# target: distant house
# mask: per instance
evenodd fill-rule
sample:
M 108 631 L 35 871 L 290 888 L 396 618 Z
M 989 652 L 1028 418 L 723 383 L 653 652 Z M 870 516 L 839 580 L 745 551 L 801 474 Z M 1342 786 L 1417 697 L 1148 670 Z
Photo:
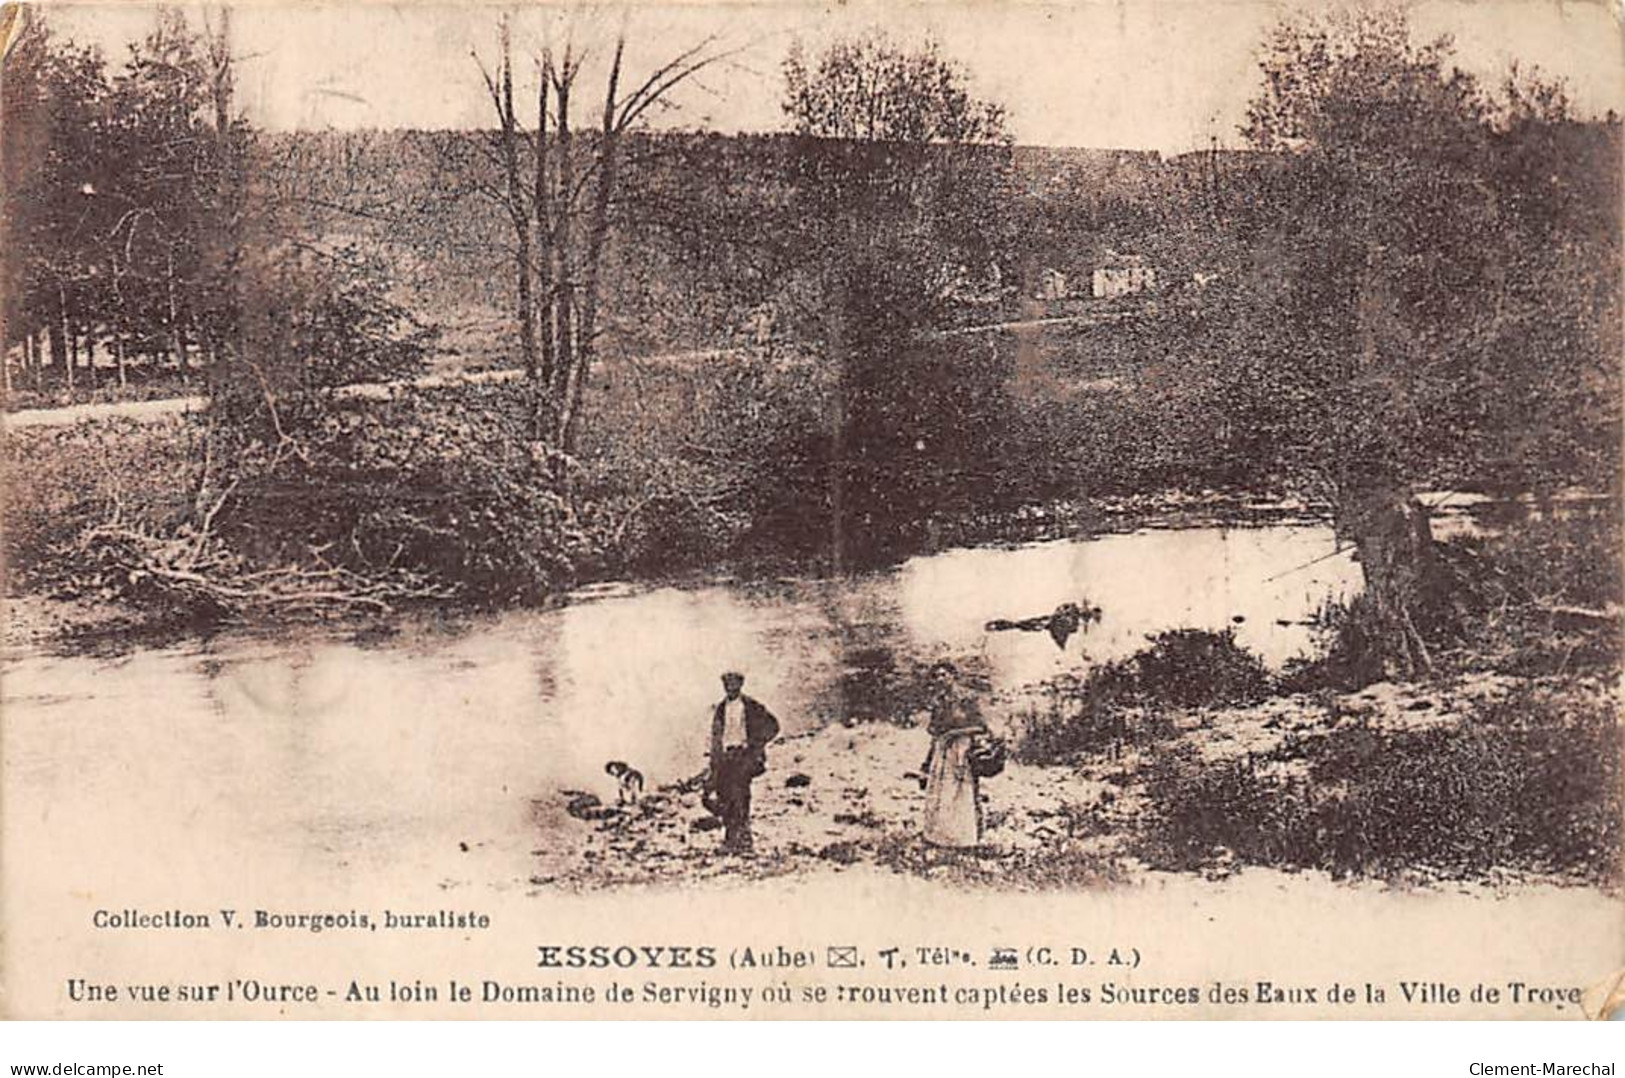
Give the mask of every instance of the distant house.
M 1142 256 L 1132 255 L 1119 255 L 1108 251 L 1102 264 L 1093 269 L 1091 281 L 1091 295 L 1096 298 L 1106 298 L 1138 294 L 1155 291 L 1158 286 L 1158 276 L 1155 268 L 1147 264 Z
M 1034 298 L 1041 300 L 1056 300 L 1063 299 L 1070 295 L 1067 276 L 1061 271 L 1050 268 L 1046 268 L 1040 271 Z

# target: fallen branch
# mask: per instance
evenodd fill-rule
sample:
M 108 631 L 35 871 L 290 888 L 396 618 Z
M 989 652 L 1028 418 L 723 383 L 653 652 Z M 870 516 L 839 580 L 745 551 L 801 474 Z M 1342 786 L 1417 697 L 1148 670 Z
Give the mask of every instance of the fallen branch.
M 251 571 L 217 545 L 187 534 L 165 538 L 123 525 L 115 518 L 82 534 L 81 543 L 125 587 L 153 589 L 188 606 L 233 615 L 251 612 L 316 615 L 360 609 L 389 614 L 400 602 L 452 599 L 455 589 L 433 585 L 414 575 L 396 572 L 375 579 L 342 567 L 327 566 L 317 569 L 294 565 Z

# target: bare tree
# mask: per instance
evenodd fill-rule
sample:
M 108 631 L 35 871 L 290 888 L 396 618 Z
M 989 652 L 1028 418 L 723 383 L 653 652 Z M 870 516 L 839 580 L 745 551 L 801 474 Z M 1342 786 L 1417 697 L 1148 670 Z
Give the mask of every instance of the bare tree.
M 561 44 L 545 39 L 533 59 L 538 73 L 535 124 L 527 131 L 516 109 L 512 27 L 504 19 L 495 70 L 480 66 L 498 123 L 493 137 L 505 181 L 499 195 L 514 232 L 515 325 L 524 366 L 533 389 L 532 437 L 569 458 L 580 438 L 584 396 L 596 356 L 603 285 L 601 267 L 612 226 L 624 137 L 681 84 L 729 55 L 711 36 L 671 57 L 630 90 L 624 67 L 627 37 L 623 23 L 610 48 L 597 124 L 578 133 L 572 109 L 575 98 L 585 92 L 583 75 L 590 52 L 566 35 Z

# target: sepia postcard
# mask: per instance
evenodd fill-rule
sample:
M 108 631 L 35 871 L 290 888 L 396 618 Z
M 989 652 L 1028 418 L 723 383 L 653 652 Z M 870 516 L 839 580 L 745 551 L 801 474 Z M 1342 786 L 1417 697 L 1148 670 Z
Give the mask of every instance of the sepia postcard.
M 1622 874 L 1621 10 L 1615 2 L 1499 0 L 1333 5 L 1285 0 L 494 5 L 275 0 L 227 4 L 29 3 L 0 7 L 5 623 L 0 704 L 0 1014 L 12 1019 L 701 1018 L 781 1019 L 1607 1018 L 1625 998 Z

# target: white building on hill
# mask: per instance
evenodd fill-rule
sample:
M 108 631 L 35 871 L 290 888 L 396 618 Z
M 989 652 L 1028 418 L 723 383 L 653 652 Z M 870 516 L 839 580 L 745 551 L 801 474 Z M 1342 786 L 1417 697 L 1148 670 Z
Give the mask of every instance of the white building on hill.
M 1108 251 L 1101 265 L 1093 270 L 1091 281 L 1091 295 L 1096 298 L 1105 298 L 1154 292 L 1158 286 L 1158 276 L 1155 268 L 1147 264 L 1141 255 L 1119 255 Z

